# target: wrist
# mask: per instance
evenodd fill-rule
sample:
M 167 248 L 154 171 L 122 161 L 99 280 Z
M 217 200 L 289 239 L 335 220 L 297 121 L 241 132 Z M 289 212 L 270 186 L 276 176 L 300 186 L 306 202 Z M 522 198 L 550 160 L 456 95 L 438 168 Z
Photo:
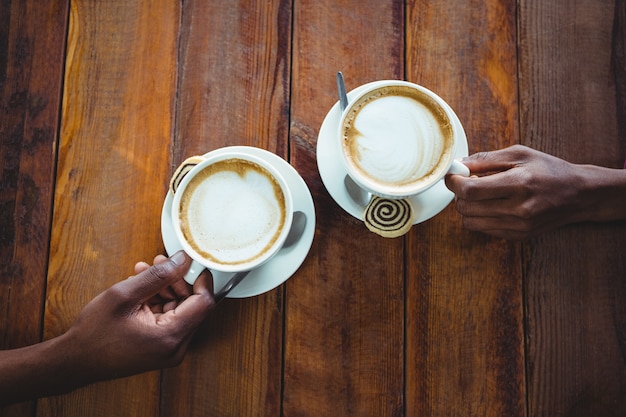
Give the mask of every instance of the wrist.
M 580 175 L 578 176 L 581 186 L 581 191 L 580 195 L 581 203 L 581 220 L 586 221 L 602 222 L 626 219 L 626 170 L 608 168 L 591 165 L 578 165 Z

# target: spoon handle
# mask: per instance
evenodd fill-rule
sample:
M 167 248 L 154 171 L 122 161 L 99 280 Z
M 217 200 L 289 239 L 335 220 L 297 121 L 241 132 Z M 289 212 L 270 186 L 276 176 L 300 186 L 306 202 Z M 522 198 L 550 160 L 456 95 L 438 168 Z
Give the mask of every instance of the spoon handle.
M 230 291 L 235 287 L 248 275 L 250 271 L 241 271 L 243 272 L 238 272 L 234 274 L 231 278 L 214 296 L 215 304 L 216 304 L 223 300 Z
M 343 75 L 341 71 L 339 71 L 336 76 L 338 91 L 340 106 L 341 111 L 343 112 L 348 105 L 348 101 L 347 96 L 345 84 Z
M 289 232 L 281 249 L 285 249 L 290 247 L 299 240 L 303 233 L 307 222 L 306 215 L 300 211 L 293 212 L 293 219 L 290 231 Z M 242 271 L 234 274 L 230 279 L 214 296 L 215 304 L 216 304 L 223 300 L 251 271 Z

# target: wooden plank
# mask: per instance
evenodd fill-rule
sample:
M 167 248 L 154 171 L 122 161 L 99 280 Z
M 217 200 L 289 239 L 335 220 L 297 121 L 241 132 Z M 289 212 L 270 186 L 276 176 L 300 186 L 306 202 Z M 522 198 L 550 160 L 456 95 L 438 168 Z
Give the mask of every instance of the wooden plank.
M 320 127 L 326 114 L 337 100 L 335 78 L 336 70 L 344 71 L 348 90 L 373 80 L 403 77 L 403 45 L 404 9 L 402 1 L 300 1 L 294 3 L 293 88 L 291 106 L 291 139 L 292 161 L 311 189 L 316 206 L 318 225 L 312 249 L 298 276 L 287 283 L 283 414 L 290 416 L 397 416 L 403 413 L 403 328 L 404 296 L 403 239 L 384 239 L 369 232 L 362 223 L 343 211 L 332 199 L 323 185 L 317 168 L 315 151 Z
M 287 159 L 288 144 L 289 72 L 291 28 L 291 1 L 247 1 L 230 2 L 185 1 L 183 7 L 180 43 L 179 90 L 174 158 L 179 163 L 186 157 L 230 145 L 248 145 L 265 149 Z M 162 395 L 162 416 L 233 416 L 280 415 L 283 318 L 282 288 L 258 296 L 239 300 L 225 300 L 197 333 L 197 338 L 187 359 L 180 367 L 164 372 Z
M 58 123 L 63 72 L 62 64 L 67 26 L 68 1 L 50 2 L 1 0 L 0 5 L 0 349 L 10 349 L 40 342 L 42 327 L 42 317 L 48 256 L 48 238 L 50 231 Z M 34 414 L 34 403 L 24 403 L 0 409 L 1 416 L 25 416 Z
M 626 315 L 623 310 L 626 303 L 626 241 L 626 223 L 617 222 L 603 225 L 586 224 L 567 227 L 529 241 L 525 246 L 528 341 L 528 394 L 530 415 L 619 416 L 626 414 Z M 591 3 L 582 1 L 527 1 L 520 2 L 520 74 L 522 137 L 523 143 L 573 162 L 621 168 L 626 158 L 624 137 L 626 68 L 624 64 L 625 1 L 600 1 Z
M 455 416 L 525 416 L 525 394 L 521 263 L 519 245 L 464 231 L 452 205 L 435 218 L 413 229 L 409 237 L 407 251 L 406 416 L 438 415 Z M 462 2 L 436 1 L 417 1 L 407 7 L 407 79 L 432 89 L 444 98 L 456 112 L 465 128 L 471 153 L 504 147 L 518 142 L 515 1 L 504 0 Z
M 180 12 L 177 4 L 169 1 L 131 2 L 119 0 L 99 2 L 77 0 L 71 3 L 57 180 L 51 242 L 51 253 L 45 321 L 45 339 L 66 331 L 83 306 L 100 292 L 132 273 L 134 263 L 140 260 L 151 261 L 154 255 L 163 251 L 160 233 L 160 213 L 169 177 L 173 101 L 176 87 L 176 47 Z M 91 416 L 130 415 L 137 416 L 154 416 L 158 414 L 159 374 L 151 374 L 93 385 L 68 395 L 39 401 L 38 415 Z

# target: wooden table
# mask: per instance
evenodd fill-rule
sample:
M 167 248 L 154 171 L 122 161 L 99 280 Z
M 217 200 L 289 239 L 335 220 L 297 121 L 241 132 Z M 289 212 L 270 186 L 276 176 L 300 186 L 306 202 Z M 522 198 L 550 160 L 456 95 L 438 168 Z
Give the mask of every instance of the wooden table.
M 524 0 L 412 1 L 384 0 L 252 1 L 0 0 L 0 348 L 15 348 L 62 334 L 89 300 L 131 272 L 134 263 L 164 252 L 159 218 L 171 173 L 185 157 L 230 145 L 251 145 L 271 151 L 288 161 L 303 177 L 314 199 L 317 222 L 312 249 L 297 273 L 282 286 L 258 297 L 226 300 L 203 325 L 181 367 L 93 385 L 65 395 L 0 409 L 1 417 L 12 416 L 616 416 L 626 416 L 626 223 L 572 225 L 521 243 L 501 240 L 464 230 L 452 205 L 399 240 L 378 238 L 336 204 L 321 181 L 316 159 L 318 132 L 326 114 L 336 101 L 335 71 L 343 70 L 349 89 L 377 79 L 406 79 L 433 89 L 452 105 L 465 127 L 471 153 L 521 143 L 575 162 L 620 168 L 626 158 L 626 1 Z

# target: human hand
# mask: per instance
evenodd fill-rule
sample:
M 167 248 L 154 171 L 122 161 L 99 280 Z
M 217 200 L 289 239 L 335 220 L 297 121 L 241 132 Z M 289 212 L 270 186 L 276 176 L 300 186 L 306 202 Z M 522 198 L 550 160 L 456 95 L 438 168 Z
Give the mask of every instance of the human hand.
M 517 145 L 501 150 L 474 154 L 462 161 L 470 169 L 472 176 L 468 178 L 457 175 L 446 176 L 446 185 L 456 196 L 456 209 L 463 217 L 462 221 L 465 228 L 508 239 L 523 239 L 571 223 L 586 220 L 587 208 L 591 201 L 583 197 L 583 191 L 589 182 L 584 173 L 583 167 L 521 145 Z
M 135 266 L 136 275 L 116 284 L 93 299 L 83 310 L 69 331 L 63 335 L 68 354 L 73 356 L 73 366 L 67 372 L 74 372 L 74 379 L 80 385 L 100 380 L 116 378 L 177 365 L 182 361 L 195 330 L 214 307 L 212 280 L 207 270 L 202 273 L 192 288 L 182 279 L 192 261 L 182 250 L 169 258 L 157 256 L 152 267 L 142 261 Z

